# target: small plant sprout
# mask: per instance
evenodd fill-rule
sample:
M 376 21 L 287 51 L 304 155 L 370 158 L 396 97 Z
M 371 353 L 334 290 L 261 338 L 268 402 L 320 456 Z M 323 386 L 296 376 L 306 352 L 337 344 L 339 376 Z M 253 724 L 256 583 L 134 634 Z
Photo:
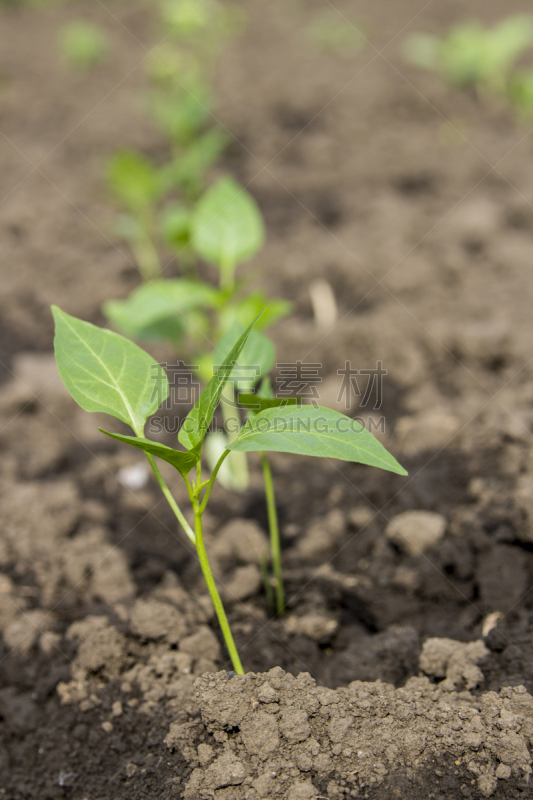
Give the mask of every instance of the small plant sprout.
M 175 237 L 190 242 L 190 247 L 207 262 L 218 269 L 218 288 L 206 282 L 184 278 L 151 281 L 138 288 L 125 300 L 107 301 L 102 311 L 117 329 L 132 339 L 167 341 L 177 351 L 186 347 L 192 361 L 198 365 L 198 374 L 203 383 L 209 383 L 215 364 L 220 364 L 232 341 L 261 314 L 242 355 L 255 369 L 247 375 L 234 371 L 219 400 L 226 430 L 212 433 L 205 438 L 204 456 L 212 469 L 236 437 L 240 426 L 240 409 L 235 386 L 242 392 L 253 391 L 275 362 L 275 347 L 263 332 L 271 325 L 289 312 L 291 305 L 286 300 L 269 300 L 259 291 L 243 294 L 243 281 L 237 279 L 237 269 L 258 253 L 264 242 L 264 225 L 259 209 L 251 196 L 231 178 L 220 178 L 205 194 L 185 219 L 178 208 L 173 209 Z M 220 484 L 231 490 L 242 491 L 250 485 L 246 453 L 234 451 L 228 456 L 220 468 L 219 477 Z M 262 459 L 273 554 L 276 550 L 277 524 L 273 490 L 265 455 Z M 273 555 L 274 580 L 276 587 L 281 586 L 281 569 Z M 277 613 L 283 613 L 284 604 L 277 588 Z M 215 350 L 205 348 L 205 342 L 220 342 Z
M 95 24 L 82 20 L 77 20 L 64 25 L 60 31 L 59 38 L 59 46 L 61 54 L 65 62 L 77 68 L 86 69 L 99 65 L 106 57 L 109 49 L 109 42 L 105 31 Z
M 210 565 L 203 538 L 202 518 L 221 467 L 230 452 L 264 452 L 273 451 L 341 459 L 374 466 L 402 475 L 408 474 L 377 440 L 359 423 L 333 410 L 321 407 L 284 405 L 272 398 L 258 398 L 256 411 L 240 429 L 238 435 L 223 453 L 207 480 L 202 477 L 202 450 L 207 432 L 224 388 L 248 341 L 256 320 L 238 337 L 182 424 L 177 438 L 184 449 L 175 449 L 144 438 L 146 420 L 169 395 L 169 384 L 163 367 L 155 366 L 151 357 L 135 344 L 120 335 L 71 316 L 54 306 L 52 310 L 55 321 L 55 353 L 60 375 L 72 397 L 86 411 L 107 413 L 133 429 L 134 436 L 102 431 L 106 435 L 144 451 L 158 483 L 178 521 L 195 548 L 235 672 L 240 674 L 244 672 Z M 194 516 L 194 529 L 189 525 L 156 464 L 156 458 L 164 460 L 173 466 L 185 482 Z
M 120 332 L 137 339 L 157 339 L 169 341 L 175 349 L 184 338 L 192 345 L 192 357 L 200 365 L 200 377 L 205 382 L 209 381 L 214 357 L 206 351 L 203 342 L 219 342 L 236 322 L 246 327 L 263 311 L 259 327 L 263 330 L 289 311 L 291 304 L 281 300 L 268 300 L 259 292 L 243 296 L 241 283 L 237 279 L 237 269 L 260 251 L 265 239 L 264 225 L 260 211 L 250 194 L 230 177 L 222 177 L 202 196 L 191 213 L 185 218 L 176 207 L 168 226 L 174 225 L 176 239 L 186 240 L 195 254 L 218 270 L 218 289 L 206 282 L 178 279 L 158 280 L 136 290 L 126 300 L 106 302 L 103 308 L 104 314 Z M 246 458 L 242 453 L 232 453 L 221 474 L 221 482 L 229 488 L 242 491 L 249 485 Z M 235 416 L 235 399 L 229 384 L 220 402 L 226 424 Z M 210 440 L 206 450 L 209 460 L 225 447 L 224 434 L 220 433 Z M 263 343 L 263 354 L 268 349 L 272 358 L 266 369 L 271 368 L 275 358 L 273 345 Z M 256 342 L 262 337 L 255 331 L 249 346 Z M 228 431 L 229 442 L 234 434 Z M 263 366 L 263 358 L 258 365 Z
M 305 30 L 307 41 L 319 52 L 330 53 L 348 59 L 365 47 L 366 41 L 365 35 L 360 22 L 346 18 L 333 8 L 326 8 L 316 13 Z
M 512 84 L 517 61 L 522 54 L 533 45 L 533 16 L 521 14 L 507 17 L 491 28 L 485 28 L 477 21 L 463 23 L 451 29 L 447 35 L 442 38 L 432 35 L 419 33 L 411 35 L 405 40 L 403 49 L 406 60 L 420 67 L 437 72 L 450 84 L 462 87 L 473 87 L 481 94 L 497 94 L 505 96 L 512 101 L 509 91 Z
M 165 187 L 162 174 L 146 157 L 134 150 L 125 150 L 115 154 L 108 162 L 106 177 L 111 190 L 126 212 L 118 218 L 116 226 L 118 232 L 131 246 L 139 269 L 144 280 L 152 280 L 160 274 L 161 266 L 156 241 L 157 232 L 156 215 L 157 206 L 165 191 Z

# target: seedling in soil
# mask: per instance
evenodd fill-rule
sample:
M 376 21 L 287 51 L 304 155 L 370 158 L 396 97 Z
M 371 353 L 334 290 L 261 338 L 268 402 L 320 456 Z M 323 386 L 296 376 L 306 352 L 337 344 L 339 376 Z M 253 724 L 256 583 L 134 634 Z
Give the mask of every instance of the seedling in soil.
M 96 66 L 104 60 L 109 50 L 109 42 L 105 31 L 95 24 L 82 20 L 77 20 L 69 23 L 62 27 L 59 36 L 59 46 L 62 57 L 69 64 L 78 68 L 85 69 Z
M 176 349 L 185 338 L 191 345 L 191 358 L 200 365 L 200 378 L 205 382 L 209 381 L 213 364 L 212 356 L 205 349 L 205 342 L 218 342 L 236 322 L 246 327 L 263 310 L 260 326 L 263 330 L 289 311 L 291 305 L 282 300 L 267 300 L 261 292 L 243 296 L 241 283 L 236 280 L 237 269 L 258 253 L 264 242 L 264 224 L 258 207 L 249 193 L 230 178 L 222 177 L 204 194 L 190 214 L 185 217 L 176 207 L 167 219 L 167 237 L 174 236 L 176 241 L 188 241 L 196 254 L 218 269 L 218 289 L 206 282 L 181 279 L 157 280 L 137 289 L 124 301 L 108 301 L 103 308 L 104 314 L 120 332 L 137 339 L 159 339 L 168 341 Z M 245 456 L 235 452 L 228 461 L 221 479 L 230 488 L 241 490 L 248 486 L 248 475 Z M 265 368 L 257 375 L 257 380 L 270 369 L 275 360 L 273 346 L 260 341 L 259 335 L 255 332 L 251 342 L 262 355 L 258 365 Z M 229 389 L 221 401 L 226 424 L 234 415 L 234 398 Z M 211 441 L 210 451 L 216 453 L 220 443 L 220 437 Z M 263 363 L 267 349 L 271 349 L 271 362 L 266 367 Z
M 111 190 L 126 212 L 117 219 L 117 231 L 130 245 L 134 253 L 138 267 L 144 280 L 152 280 L 160 274 L 161 266 L 156 241 L 156 217 L 157 207 L 165 191 L 165 184 L 161 172 L 142 154 L 134 150 L 125 150 L 115 154 L 109 161 L 107 169 L 107 180 Z
M 236 278 L 237 269 L 261 249 L 264 239 L 264 226 L 260 212 L 252 197 L 232 179 L 222 178 L 203 196 L 190 216 L 183 220 L 177 207 L 172 222 L 176 233 L 184 228 L 189 232 L 195 252 L 218 270 L 218 288 L 198 280 L 183 279 L 155 280 L 136 289 L 126 300 L 108 301 L 103 308 L 105 315 L 119 331 L 134 339 L 167 341 L 177 350 L 188 344 L 190 360 L 199 365 L 199 377 L 205 384 L 209 381 L 215 364 L 221 363 L 233 340 L 261 313 L 260 319 L 250 336 L 243 353 L 244 363 L 254 367 L 252 377 L 234 374 L 219 400 L 227 432 L 210 433 L 206 440 L 204 454 L 212 469 L 237 435 L 240 422 L 239 406 L 234 388 L 237 384 L 241 392 L 252 391 L 275 363 L 275 347 L 261 332 L 289 311 L 291 305 L 283 300 L 269 300 L 259 291 L 243 296 L 242 285 Z M 262 462 L 268 511 L 277 601 L 277 613 L 283 613 L 281 570 L 276 542 L 279 538 L 274 495 L 267 458 L 263 455 Z M 220 469 L 219 480 L 228 489 L 243 491 L 250 484 L 246 455 L 240 452 L 232 452 Z M 205 341 L 220 341 L 215 352 L 206 351 Z
M 351 57 L 362 49 L 367 42 L 360 22 L 348 19 L 332 8 L 328 8 L 316 13 L 305 31 L 308 41 L 316 50 L 346 58 Z
M 533 45 L 533 17 L 526 15 L 514 15 L 504 19 L 492 28 L 486 29 L 477 21 L 467 22 L 455 27 L 443 38 L 431 35 L 419 33 L 411 35 L 404 43 L 404 53 L 407 60 L 416 65 L 440 73 L 449 84 L 464 87 L 473 87 L 481 94 L 502 94 L 513 102 L 513 94 L 509 91 L 512 84 L 517 60 L 525 51 Z
M 367 464 L 402 475 L 407 473 L 378 441 L 359 423 L 331 409 L 309 406 L 272 406 L 273 400 L 258 401 L 270 406 L 259 410 L 241 427 L 237 437 L 223 453 L 208 479 L 202 477 L 202 450 L 207 432 L 224 388 L 250 336 L 255 320 L 238 338 L 183 423 L 177 439 L 184 449 L 175 449 L 144 438 L 146 420 L 169 395 L 168 380 L 163 368 L 154 366 L 153 359 L 139 347 L 120 335 L 70 316 L 56 307 L 52 307 L 55 323 L 55 351 L 59 372 L 71 396 L 87 411 L 107 413 L 130 426 L 135 436 L 124 435 L 103 431 L 106 435 L 144 451 L 158 483 L 178 521 L 195 548 L 235 672 L 245 674 L 213 575 L 204 543 L 202 520 L 220 469 L 230 452 L 264 452 L 273 451 L 333 458 Z M 173 465 L 185 483 L 194 515 L 194 529 L 189 525 L 156 464 L 156 457 Z

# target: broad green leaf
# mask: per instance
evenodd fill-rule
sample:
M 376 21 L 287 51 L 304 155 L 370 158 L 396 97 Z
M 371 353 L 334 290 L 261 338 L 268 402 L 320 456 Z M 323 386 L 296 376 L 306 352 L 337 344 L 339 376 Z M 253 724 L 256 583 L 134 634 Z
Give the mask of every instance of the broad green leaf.
M 107 180 L 113 192 L 131 211 L 136 212 L 148 208 L 159 195 L 161 188 L 161 182 L 157 170 L 143 154 L 133 150 L 127 150 L 115 154 L 109 161 L 107 168 Z
M 116 333 L 98 327 L 69 315 L 55 306 L 51 306 L 55 322 L 54 348 L 59 373 L 66 387 L 76 402 L 87 411 L 107 413 L 131 426 L 137 435 L 142 435 L 146 420 L 169 395 L 168 381 L 164 370 L 144 351 L 135 344 Z
M 228 449 L 240 451 L 276 451 L 311 456 L 319 456 L 366 464 L 403 475 L 408 474 L 369 431 L 359 423 L 336 411 L 323 407 L 301 406 L 296 409 L 290 406 L 265 410 L 247 421 L 241 430 L 237 439 Z
M 130 445 L 159 458 L 169 463 L 177 469 L 181 475 L 185 476 L 193 469 L 197 462 L 198 458 L 192 453 L 179 451 L 159 443 L 154 442 L 145 438 L 141 437 L 126 436 L 109 432 L 99 427 L 101 432 L 110 437 L 117 440 Z
M 220 366 L 217 366 L 216 373 L 211 379 L 201 394 L 193 409 L 188 414 L 179 432 L 178 439 L 181 444 L 189 450 L 201 445 L 210 424 L 224 388 L 255 323 L 255 321 L 245 330 Z
M 203 196 L 198 203 L 193 216 L 193 245 L 199 255 L 207 261 L 225 269 L 234 268 L 257 253 L 264 244 L 264 226 L 261 214 L 255 202 L 246 190 L 230 178 L 224 177 L 217 181 Z
M 301 404 L 300 398 L 294 397 L 282 398 L 268 397 L 264 397 L 259 393 L 245 393 L 238 394 L 238 403 L 241 407 L 258 413 L 265 410 L 273 408 L 277 408 L 289 405 L 295 406 Z
M 103 312 L 109 321 L 124 334 L 135 338 L 158 339 L 165 339 L 175 343 L 179 341 L 193 320 L 188 312 L 206 306 L 211 307 L 217 302 L 218 291 L 204 282 L 182 279 L 173 280 L 156 280 L 135 289 L 126 300 L 107 301 L 103 307 Z

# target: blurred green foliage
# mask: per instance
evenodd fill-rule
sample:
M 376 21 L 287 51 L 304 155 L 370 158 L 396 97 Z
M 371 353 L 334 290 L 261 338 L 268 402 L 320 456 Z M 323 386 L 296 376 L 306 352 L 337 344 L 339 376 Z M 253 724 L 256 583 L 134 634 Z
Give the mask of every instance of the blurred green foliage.
M 317 12 L 305 30 L 307 40 L 317 51 L 331 53 L 341 57 L 348 58 L 361 50 L 366 45 L 366 38 L 365 33 L 360 22 L 355 20 L 346 18 L 333 8 L 328 8 Z
M 62 27 L 59 33 L 58 42 L 60 53 L 66 63 L 78 68 L 85 69 L 93 67 L 104 61 L 110 49 L 109 40 L 105 31 L 99 26 L 85 20 L 80 19 L 68 23 Z
M 443 37 L 418 32 L 406 38 L 403 45 L 404 58 L 412 64 L 439 73 L 449 85 L 463 87 L 474 87 L 479 94 L 504 96 L 519 113 L 529 115 L 533 113 L 533 71 L 517 69 L 517 60 L 533 46 L 533 16 L 526 14 L 509 16 L 490 28 L 486 28 L 478 21 L 469 21 L 454 27 Z

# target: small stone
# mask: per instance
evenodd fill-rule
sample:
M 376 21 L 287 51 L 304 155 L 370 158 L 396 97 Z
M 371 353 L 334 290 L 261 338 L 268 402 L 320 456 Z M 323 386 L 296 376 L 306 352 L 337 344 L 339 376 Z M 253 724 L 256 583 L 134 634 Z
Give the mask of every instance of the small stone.
M 318 797 L 318 793 L 316 789 L 310 781 L 296 781 L 290 788 L 288 796 L 288 800 L 313 800 Z
M 262 703 L 268 704 L 276 702 L 279 700 L 279 695 L 278 693 L 267 680 L 258 690 L 257 695 L 258 700 Z
M 277 748 L 279 741 L 278 725 L 275 717 L 262 711 L 258 711 L 244 720 L 240 727 L 243 742 L 248 752 L 263 757 L 268 755 Z
M 164 638 L 171 643 L 177 642 L 186 635 L 186 624 L 182 614 L 174 607 L 167 603 L 153 600 L 146 600 L 138 599 L 135 604 L 131 613 L 130 624 L 131 631 L 143 639 L 155 640 Z
M 306 712 L 302 710 L 287 708 L 281 713 L 280 731 L 287 740 L 291 742 L 301 742 L 309 737 L 311 730 Z
M 201 743 L 198 746 L 197 752 L 199 761 L 202 766 L 206 766 L 212 759 L 214 754 L 213 747 L 208 744 Z
M 442 515 L 431 512 L 421 511 L 408 511 L 395 516 L 388 524 L 385 532 L 387 537 L 410 555 L 418 555 L 429 549 L 443 538 L 447 525 L 446 519 Z
M 217 661 L 220 656 L 220 645 L 214 633 L 208 626 L 200 625 L 195 633 L 181 640 L 179 647 L 180 651 L 188 654 L 197 659 L 204 658 L 213 661 Z
M 28 655 L 34 644 L 41 638 L 41 634 L 45 634 L 55 622 L 55 616 L 49 612 L 45 612 L 44 610 L 36 609 L 35 610 L 27 611 L 22 614 L 4 630 L 4 638 L 6 645 L 17 653 L 24 655 Z
M 103 730 L 107 733 L 111 733 L 113 730 L 113 726 L 111 722 L 109 721 L 104 721 L 101 726 Z
M 132 466 L 121 468 L 117 473 L 117 479 L 124 487 L 134 492 L 145 487 L 148 484 L 149 472 L 145 462 L 138 462 Z
M 243 564 L 259 564 L 264 554 L 268 549 L 268 540 L 265 534 L 254 521 L 243 519 L 235 519 L 225 525 L 216 535 L 210 548 L 210 552 L 214 557 L 222 562 L 237 562 Z
M 258 567 L 254 564 L 250 564 L 245 566 L 237 567 L 234 571 L 230 580 L 223 586 L 222 591 L 223 598 L 228 602 L 242 601 L 255 595 L 258 591 L 261 585 L 261 575 Z
M 335 634 L 339 626 L 338 620 L 323 614 L 313 613 L 301 616 L 290 615 L 284 622 L 284 628 L 288 634 L 298 634 L 318 642 L 326 642 Z
M 500 763 L 496 770 L 496 778 L 506 780 L 511 777 L 512 771 L 510 766 L 502 763 Z
M 115 701 L 112 706 L 112 716 L 116 717 L 120 716 L 123 712 L 122 703 L 119 701 Z
M 237 786 L 243 783 L 247 773 L 243 763 L 234 756 L 230 751 L 226 751 L 208 768 L 207 774 L 214 788 L 218 789 L 230 786 Z

